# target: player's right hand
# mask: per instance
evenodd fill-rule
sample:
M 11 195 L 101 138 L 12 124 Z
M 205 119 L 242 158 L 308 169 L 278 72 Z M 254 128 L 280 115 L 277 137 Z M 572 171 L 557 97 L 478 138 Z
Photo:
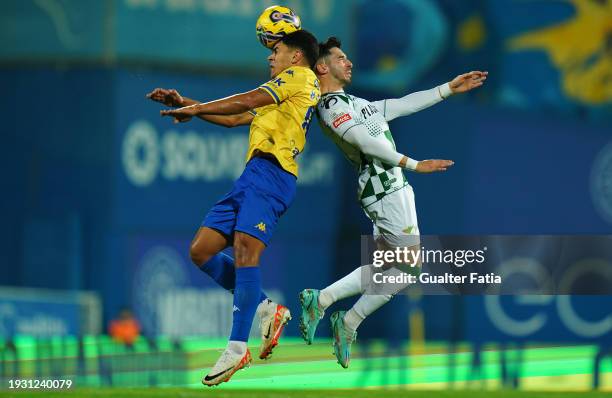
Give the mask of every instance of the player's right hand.
M 167 106 L 172 107 L 183 107 L 183 99 L 181 95 L 174 89 L 156 88 L 151 92 L 146 95 L 146 97 L 154 101 L 159 102 Z
M 448 167 L 450 167 L 455 163 L 451 160 L 432 159 L 428 160 L 418 161 L 415 171 L 421 173 L 430 173 L 435 172 L 446 171 Z

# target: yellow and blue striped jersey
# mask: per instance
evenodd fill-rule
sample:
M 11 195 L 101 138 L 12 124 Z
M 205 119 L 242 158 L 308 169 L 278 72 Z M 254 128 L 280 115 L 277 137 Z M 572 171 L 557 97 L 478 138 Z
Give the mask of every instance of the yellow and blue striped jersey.
M 320 97 L 320 90 L 319 83 L 313 71 L 307 67 L 293 66 L 286 69 L 268 82 L 259 87 L 273 97 L 275 104 L 257 108 L 252 112 L 255 116 L 251 124 L 249 136 L 249 147 L 246 160 L 250 160 L 257 150 L 275 156 L 282 168 L 296 176 L 298 175 L 298 166 L 295 160 L 296 156 L 303 151 L 308 127 Z

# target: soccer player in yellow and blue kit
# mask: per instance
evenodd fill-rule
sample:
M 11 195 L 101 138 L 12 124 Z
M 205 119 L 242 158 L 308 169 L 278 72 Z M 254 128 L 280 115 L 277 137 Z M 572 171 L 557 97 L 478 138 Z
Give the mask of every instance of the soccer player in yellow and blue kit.
M 319 83 L 312 69 L 318 57 L 318 46 L 316 38 L 304 29 L 285 36 L 275 45 L 269 58 L 271 80 L 252 91 L 205 103 L 201 103 L 181 96 L 174 90 L 156 89 L 146 97 L 179 109 L 161 111 L 162 116 L 172 116 L 176 122 L 185 122 L 195 116 L 209 122 L 229 127 L 250 124 L 249 146 L 246 158 L 247 165 L 230 192 L 218 201 L 208 213 L 192 242 L 190 253 L 193 262 L 223 287 L 234 292 L 233 323 L 229 344 L 217 362 L 202 381 L 207 385 L 215 385 L 228 380 L 236 371 L 251 363 L 251 355 L 246 344 L 255 313 L 259 313 L 262 338 L 260 358 L 266 359 L 277 344 L 284 325 L 290 318 L 289 310 L 282 305 L 271 302 L 262 291 L 259 266 L 260 255 L 268 244 L 280 217 L 288 208 L 294 199 L 298 169 L 296 158 L 304 148 L 307 130 L 320 96 Z M 235 260 L 220 252 L 233 244 Z

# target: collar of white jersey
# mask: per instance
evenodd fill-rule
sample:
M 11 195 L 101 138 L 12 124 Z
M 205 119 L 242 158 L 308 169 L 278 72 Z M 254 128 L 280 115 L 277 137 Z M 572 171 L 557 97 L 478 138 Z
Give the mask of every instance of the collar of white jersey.
M 333 91 L 322 94 L 322 96 L 324 96 L 336 94 L 346 94 L 344 90 L 342 89 L 334 91 Z

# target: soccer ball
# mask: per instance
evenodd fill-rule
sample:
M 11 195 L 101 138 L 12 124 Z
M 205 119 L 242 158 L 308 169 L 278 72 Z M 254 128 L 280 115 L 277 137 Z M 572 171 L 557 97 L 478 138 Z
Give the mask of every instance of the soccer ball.
M 301 29 L 301 22 L 299 17 L 288 7 L 276 5 L 266 8 L 261 14 L 257 20 L 256 25 L 256 33 L 261 44 L 268 48 L 271 48 L 286 35 Z

